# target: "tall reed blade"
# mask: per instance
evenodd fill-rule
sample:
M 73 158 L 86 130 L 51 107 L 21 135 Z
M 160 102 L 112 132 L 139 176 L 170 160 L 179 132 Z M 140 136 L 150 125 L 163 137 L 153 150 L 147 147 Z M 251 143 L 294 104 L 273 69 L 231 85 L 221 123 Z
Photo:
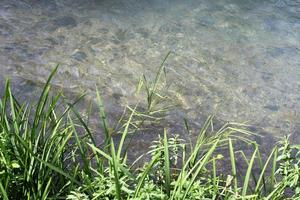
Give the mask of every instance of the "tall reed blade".
M 52 79 L 56 73 L 58 69 L 59 65 L 56 65 L 56 66 L 52 71 L 45 84 L 39 99 L 38 101 L 37 108 L 35 112 L 35 115 L 33 123 L 32 132 L 33 137 L 36 133 L 36 129 L 37 129 L 42 116 L 43 111 L 46 105 L 48 99 L 49 93 L 51 87 L 50 83 Z
M 170 55 L 171 53 L 171 51 L 169 51 L 163 60 L 156 75 L 153 85 L 150 90 L 148 97 L 148 110 L 151 110 L 153 105 L 154 99 L 154 95 L 156 94 L 157 88 L 163 72 L 164 72 L 165 76 L 166 75 L 165 68 L 165 63 Z
M 99 108 L 100 118 L 102 122 L 104 134 L 104 144 L 106 152 L 108 152 L 109 147 L 111 138 L 111 133 L 110 135 L 109 127 L 107 119 L 103 102 L 100 94 L 97 88 L 96 92 L 98 105 Z
M 164 130 L 164 140 L 163 138 L 164 146 L 164 164 L 165 180 L 165 185 L 166 191 L 168 196 L 170 196 L 171 179 L 170 164 L 169 150 L 168 141 L 166 130 L 165 128 Z
M 252 170 L 254 163 L 255 157 L 256 159 L 257 149 L 258 151 L 257 147 L 257 145 L 254 152 L 255 153 L 253 153 L 249 163 L 248 166 L 244 181 L 243 189 L 242 190 L 242 196 L 246 196 L 248 190 L 248 186 L 249 186 L 251 180 L 250 179 L 250 175 L 251 177 Z
M 238 191 L 237 175 L 236 170 L 235 155 L 233 147 L 231 138 L 229 138 L 229 149 L 230 155 L 231 165 L 232 171 L 232 175 L 234 179 L 234 190 L 236 194 Z

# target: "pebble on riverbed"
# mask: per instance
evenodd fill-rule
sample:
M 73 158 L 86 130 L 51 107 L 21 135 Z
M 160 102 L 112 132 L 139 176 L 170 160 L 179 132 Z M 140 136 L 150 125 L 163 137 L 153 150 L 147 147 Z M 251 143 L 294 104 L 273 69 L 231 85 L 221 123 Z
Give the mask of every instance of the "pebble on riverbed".
M 72 58 L 76 59 L 78 61 L 82 62 L 87 58 L 87 54 L 86 53 L 81 51 L 79 51 L 75 52 L 72 56 Z
M 57 28 L 64 27 L 72 28 L 77 26 L 76 20 L 73 17 L 69 16 L 62 16 L 64 17 L 60 17 L 53 20 L 53 26 L 54 24 Z

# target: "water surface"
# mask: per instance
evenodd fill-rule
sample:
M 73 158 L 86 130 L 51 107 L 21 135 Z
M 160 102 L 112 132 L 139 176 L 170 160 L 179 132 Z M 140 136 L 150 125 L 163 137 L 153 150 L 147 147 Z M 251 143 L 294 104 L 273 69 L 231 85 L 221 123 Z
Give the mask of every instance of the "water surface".
M 97 84 L 105 97 L 110 112 L 117 113 L 121 111 L 117 106 L 136 103 L 135 87 L 141 74 L 153 75 L 168 51 L 175 52 L 167 60 L 168 82 L 173 84 L 168 93 L 180 106 L 171 120 L 175 122 L 185 117 L 199 126 L 208 115 L 215 114 L 219 121 L 228 121 L 247 122 L 262 129 L 266 133 L 276 136 L 291 133 L 297 138 L 300 126 L 299 110 L 300 98 L 300 0 L 294 0 L 251 0 L 135 0 L 57 0 L 53 1 L 43 0 L 1 0 L 0 5 L 0 80 L 9 77 L 15 78 L 15 84 L 19 91 L 30 96 L 34 87 L 44 82 L 50 71 L 58 62 L 61 66 L 59 72 L 54 81 L 54 85 L 67 91 L 74 92 L 86 91 L 93 95 Z

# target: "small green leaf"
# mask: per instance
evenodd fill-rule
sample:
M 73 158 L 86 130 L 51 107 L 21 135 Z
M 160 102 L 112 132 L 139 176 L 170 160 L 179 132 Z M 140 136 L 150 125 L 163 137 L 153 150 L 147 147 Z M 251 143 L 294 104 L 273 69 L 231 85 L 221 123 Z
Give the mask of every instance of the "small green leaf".
M 11 167 L 15 169 L 20 168 L 20 165 L 15 161 L 13 161 L 11 166 L 13 166 Z

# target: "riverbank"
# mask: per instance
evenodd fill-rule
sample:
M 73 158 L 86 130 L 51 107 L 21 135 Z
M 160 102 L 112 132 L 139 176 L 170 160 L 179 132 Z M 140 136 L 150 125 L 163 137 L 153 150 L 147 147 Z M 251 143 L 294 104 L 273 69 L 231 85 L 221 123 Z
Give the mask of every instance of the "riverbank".
M 174 135 L 165 128 L 159 133 L 156 140 L 152 141 L 152 146 L 134 162 L 128 160 L 128 150 L 133 147 L 131 142 L 136 134 L 140 134 L 146 125 L 155 124 L 163 125 L 165 109 L 173 109 L 164 103 L 165 98 L 162 94 L 160 81 L 164 75 L 163 63 L 153 81 L 145 80 L 139 84 L 138 89 L 143 90 L 148 97 L 142 110 L 140 106 L 126 107 L 117 125 L 109 124 L 100 93 L 97 90 L 97 103 L 99 110 L 99 122 L 101 126 L 101 130 L 90 128 L 88 115 L 78 112 L 74 107 L 83 97 L 68 101 L 60 94 L 51 94 L 51 79 L 55 75 L 57 68 L 51 74 L 42 91 L 38 103 L 19 102 L 15 97 L 8 81 L 0 102 L 0 199 L 132 199 L 273 199 L 296 199 L 300 197 L 299 145 L 291 145 L 286 137 L 276 144 L 269 155 L 265 159 L 261 155 L 260 146 L 250 138 L 255 134 L 249 131 L 244 124 L 228 123 L 218 129 L 214 128 L 213 117 L 209 117 L 202 127 L 195 141 L 184 140 L 178 135 Z M 244 153 L 244 149 L 239 149 L 237 143 L 246 143 L 251 152 Z M 225 163 L 229 164 L 231 170 L 221 170 Z M 141 166 L 136 165 L 143 157 L 147 157 Z M 97 140 L 96 134 L 101 134 L 102 141 Z M 189 133 L 189 125 L 186 120 L 185 128 Z M 245 169 L 239 169 L 240 163 L 244 163 Z

